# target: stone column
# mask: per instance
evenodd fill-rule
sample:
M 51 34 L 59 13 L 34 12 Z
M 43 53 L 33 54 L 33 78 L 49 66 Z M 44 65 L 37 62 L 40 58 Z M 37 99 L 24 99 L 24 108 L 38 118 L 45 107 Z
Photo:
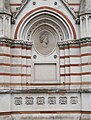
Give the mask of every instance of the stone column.
M 83 41 L 81 43 L 81 58 L 82 64 L 81 62 L 82 66 L 82 88 L 85 89 L 91 88 L 91 39 L 89 38 L 85 38 L 87 39 L 83 39 Z
M 31 76 L 32 78 L 31 66 L 32 62 L 31 61 L 31 53 L 32 43 L 30 42 L 28 42 L 26 50 L 27 50 L 26 53 L 26 57 L 27 55 L 26 60 L 26 65 L 27 69 L 26 68 L 27 73 L 26 71 L 27 75 L 26 81 L 29 88 L 30 88 L 29 85 L 30 84 L 31 84 L 32 80 Z
M 3 38 L 0 38 L 0 89 L 4 89 L 2 90 L 6 89 L 9 90 L 10 88 L 10 43 L 11 41 L 7 39 Z
M 68 41 L 66 41 L 65 44 L 64 53 L 65 51 L 65 80 L 66 88 L 69 88 L 70 78 L 70 58 L 69 45 Z
M 60 56 L 59 54 L 60 60 L 60 84 L 61 82 L 63 89 L 65 86 L 64 87 L 65 80 L 65 74 L 64 76 L 65 72 L 65 62 L 64 55 L 65 57 L 64 49 L 64 45 L 61 43 L 63 42 L 59 42 L 58 44 L 59 48 L 59 52 Z
M 70 47 L 70 89 L 80 89 L 81 79 L 81 65 L 80 58 L 81 60 L 80 55 L 80 50 L 79 41 L 74 42 L 76 41 L 70 41 L 69 45 L 70 43 L 69 49 Z
M 21 70 L 21 76 L 22 74 L 21 78 L 22 88 L 26 88 L 26 83 L 27 85 L 26 80 L 27 76 L 26 65 L 26 46 L 23 42 L 22 49 L 21 54 L 22 52 L 21 57 L 22 55 L 21 62 L 22 67 Z
M 22 59 L 21 50 L 22 52 L 21 47 L 22 49 L 22 45 L 18 39 L 16 42 L 15 40 L 12 44 L 11 49 L 11 83 L 12 89 L 21 89 L 21 78 L 22 72 L 21 74 L 22 65 L 21 61 Z

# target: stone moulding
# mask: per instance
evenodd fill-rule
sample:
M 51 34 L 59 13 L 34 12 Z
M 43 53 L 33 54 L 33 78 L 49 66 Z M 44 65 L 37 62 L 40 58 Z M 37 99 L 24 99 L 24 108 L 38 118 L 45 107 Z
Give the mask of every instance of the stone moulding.
M 6 38 L 2 38 L 4 37 L 0 38 L 0 43 L 4 44 L 2 45 L 6 44 L 10 44 L 10 46 L 24 45 L 29 46 L 27 47 L 31 46 L 30 47 L 34 44 L 32 42 L 25 40 L 27 41 L 23 40 L 17 40 Z M 60 46 L 71 45 L 79 44 L 78 45 L 82 44 L 86 44 L 89 43 L 90 45 L 91 41 L 91 37 L 85 37 L 87 38 L 82 38 L 75 40 L 69 40 L 67 41 L 65 40 L 57 43 L 59 47 Z
M 84 93 L 91 93 L 91 89 L 75 89 L 67 90 L 59 88 L 59 89 L 48 88 L 44 89 L 36 88 L 31 88 L 33 89 L 18 90 L 11 89 L 9 90 L 0 90 L 0 94 L 25 94 L 36 93 L 40 93 L 38 94 L 45 93 L 43 94 L 48 93 L 48 94 L 53 93 L 54 95 L 54 93 L 58 94 L 56 93 L 65 93 L 63 94 L 70 93 L 81 93 L 79 94 Z
M 67 40 L 60 42 L 58 42 L 58 46 L 73 45 L 78 44 L 78 45 L 83 44 L 89 43 L 90 45 L 91 41 L 91 37 L 85 37 L 87 38 L 82 38 L 75 40 L 71 40 L 65 41 Z
M 0 43 L 4 45 L 5 44 L 10 44 L 8 45 L 12 46 L 25 45 L 29 47 L 30 46 L 31 47 L 32 46 L 32 42 L 21 40 L 16 40 L 5 38 L 0 38 Z

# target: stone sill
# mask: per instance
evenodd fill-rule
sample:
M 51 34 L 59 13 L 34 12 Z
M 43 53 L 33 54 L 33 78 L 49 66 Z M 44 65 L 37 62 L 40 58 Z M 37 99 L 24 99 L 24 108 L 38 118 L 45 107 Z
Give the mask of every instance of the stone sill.
M 48 88 L 44 89 L 36 88 L 32 88 L 32 89 L 18 90 L 19 89 L 15 90 L 13 89 L 7 90 L 9 89 L 5 90 L 5 89 L 0 90 L 0 94 L 25 94 L 34 93 L 32 94 L 41 93 L 39 94 L 44 93 L 44 94 L 47 93 L 57 93 L 55 94 L 60 93 L 65 93 L 63 94 L 68 93 L 81 93 L 79 94 L 84 93 L 91 93 L 91 89 L 73 89 L 69 90 L 65 89 L 57 89 L 59 88 L 55 89 L 51 88 L 47 89 Z

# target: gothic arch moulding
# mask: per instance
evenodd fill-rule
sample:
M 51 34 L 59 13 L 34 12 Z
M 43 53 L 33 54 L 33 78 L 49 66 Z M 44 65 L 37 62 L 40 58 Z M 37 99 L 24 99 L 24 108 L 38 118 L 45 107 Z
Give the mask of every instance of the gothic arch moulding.
M 45 6 L 43 7 L 37 8 L 31 11 L 24 16 L 20 21 L 16 28 L 14 38 L 16 39 L 20 39 L 32 41 L 34 39 L 38 39 L 35 37 L 40 37 L 42 33 L 44 33 L 45 31 L 46 35 L 45 36 L 53 37 L 54 38 L 55 36 L 56 41 L 67 40 L 72 39 L 76 39 L 76 33 L 74 27 L 69 19 L 61 12 L 53 8 L 52 8 Z M 50 34 L 50 35 L 47 34 L 51 33 Z

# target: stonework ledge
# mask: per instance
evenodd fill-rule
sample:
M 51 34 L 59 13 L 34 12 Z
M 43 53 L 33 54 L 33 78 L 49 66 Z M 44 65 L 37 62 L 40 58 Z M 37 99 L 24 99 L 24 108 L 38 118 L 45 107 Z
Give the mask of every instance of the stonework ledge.
M 75 40 L 70 40 L 66 41 L 66 40 L 59 42 L 58 41 L 58 46 L 62 46 L 71 45 L 79 44 L 78 45 L 82 44 L 86 44 L 89 43 L 90 45 L 91 41 L 91 37 L 85 37 L 87 38 L 83 38 Z
M 36 93 L 91 93 L 91 89 L 79 89 L 77 90 L 73 89 L 69 90 L 61 89 L 51 89 L 53 88 L 47 89 L 48 88 L 45 89 L 41 88 L 43 89 L 37 88 L 33 88 L 31 89 L 17 90 L 12 89 L 8 90 L 3 89 L 5 90 L 0 90 L 0 94 L 23 94 Z
M 31 46 L 33 45 L 33 43 L 27 40 L 16 40 L 3 37 L 0 37 L 0 43 L 4 44 L 5 43 L 10 44 L 12 46 L 16 45 L 14 46 L 18 45 L 22 45 Z M 83 38 L 75 40 L 70 40 L 66 41 L 66 40 L 59 42 L 58 41 L 58 46 L 72 45 L 78 44 L 78 45 L 82 44 L 86 44 L 89 43 L 90 45 L 91 41 L 91 37 L 85 37 L 87 38 Z
M 13 46 L 24 45 L 32 47 L 30 46 L 32 46 L 32 42 L 25 40 L 27 41 L 23 40 L 15 40 L 3 37 L 0 37 L 0 44 L 1 42 L 4 46 L 4 44 L 10 44 L 8 45 Z

